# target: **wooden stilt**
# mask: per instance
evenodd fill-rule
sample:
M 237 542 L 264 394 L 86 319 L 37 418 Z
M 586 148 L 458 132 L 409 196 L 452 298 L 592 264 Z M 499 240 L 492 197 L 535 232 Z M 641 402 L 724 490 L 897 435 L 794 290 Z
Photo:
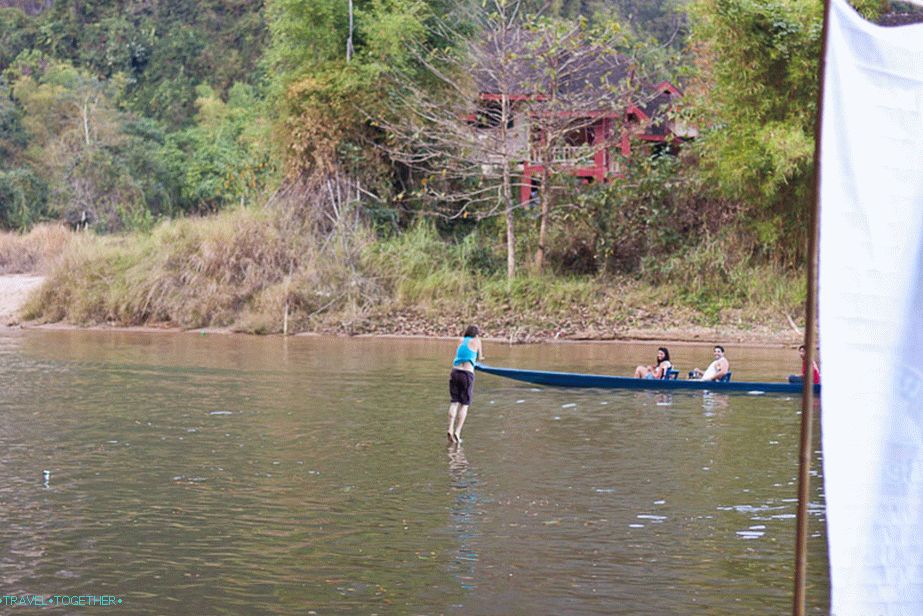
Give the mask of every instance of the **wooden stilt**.
M 807 280 L 806 318 L 804 340 L 806 369 L 804 376 L 800 440 L 795 571 L 793 609 L 793 616 L 803 616 L 805 612 L 808 522 L 807 509 L 810 498 L 810 472 L 812 456 L 812 437 L 814 398 L 812 368 L 816 355 L 818 257 L 821 165 L 821 141 L 823 117 L 824 84 L 826 69 L 826 56 L 830 6 L 828 0 L 824 0 L 821 55 L 819 65 L 819 82 L 815 136 L 813 202 L 809 222 Z

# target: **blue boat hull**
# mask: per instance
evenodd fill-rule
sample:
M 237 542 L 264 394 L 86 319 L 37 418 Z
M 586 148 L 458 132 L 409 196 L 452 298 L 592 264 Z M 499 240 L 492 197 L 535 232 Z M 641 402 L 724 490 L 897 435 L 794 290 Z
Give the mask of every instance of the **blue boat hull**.
M 802 385 L 798 383 L 782 382 L 726 382 L 683 380 L 645 379 L 617 376 L 530 370 L 496 367 L 478 363 L 476 369 L 482 372 L 529 383 L 556 387 L 647 390 L 670 391 L 681 390 L 707 390 L 715 392 L 749 392 L 798 394 L 802 392 Z M 815 394 L 820 392 L 820 385 L 814 385 Z

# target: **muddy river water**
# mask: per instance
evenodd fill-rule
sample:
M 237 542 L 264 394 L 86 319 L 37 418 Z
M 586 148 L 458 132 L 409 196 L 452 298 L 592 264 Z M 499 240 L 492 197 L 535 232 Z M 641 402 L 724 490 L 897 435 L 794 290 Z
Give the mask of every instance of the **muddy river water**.
M 10 330 L 0 333 L 0 586 L 3 596 L 116 597 L 123 614 L 776 614 L 790 611 L 794 560 L 799 399 L 789 396 L 542 389 L 480 373 L 462 444 L 450 447 L 445 440 L 448 365 L 455 348 L 450 340 L 291 338 L 199 334 Z M 553 344 L 513 347 L 487 341 L 484 349 L 492 365 L 629 375 L 635 364 L 653 359 L 657 344 Z M 809 545 L 809 613 L 825 613 L 830 609 L 819 447 L 815 446 Z M 726 346 L 736 381 L 781 379 L 801 366 L 795 350 Z M 710 345 L 671 346 L 674 362 L 684 371 L 711 361 Z M 95 614 L 104 609 L 70 605 L 57 613 Z

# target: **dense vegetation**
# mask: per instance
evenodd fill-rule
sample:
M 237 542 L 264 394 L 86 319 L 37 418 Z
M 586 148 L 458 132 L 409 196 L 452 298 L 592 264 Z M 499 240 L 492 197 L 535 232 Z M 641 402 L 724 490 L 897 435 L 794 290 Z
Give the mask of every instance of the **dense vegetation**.
M 75 224 L 84 218 L 100 232 L 150 228 L 158 218 L 213 211 L 254 195 L 272 173 L 273 158 L 269 153 L 269 127 L 262 106 L 265 99 L 262 60 L 269 36 L 261 3 L 237 1 L 103 2 L 8 3 L 0 15 L 0 227 L 24 230 L 42 219 L 65 219 Z
M 63 221 L 95 231 L 65 250 L 60 272 L 78 272 L 49 287 L 31 313 L 42 318 L 137 323 L 166 320 L 189 326 L 235 323 L 252 331 L 278 331 L 282 312 L 295 328 L 317 327 L 317 316 L 415 307 L 445 310 L 447 300 L 468 294 L 498 314 L 532 298 L 574 297 L 589 306 L 612 290 L 647 284 L 640 300 L 690 308 L 694 319 L 716 322 L 727 309 L 761 302 L 779 314 L 799 311 L 805 220 L 809 202 L 821 12 L 815 0 L 570 0 L 481 3 L 444 0 L 356 0 L 352 17 L 341 0 L 0 1 L 0 228 L 25 232 L 44 221 Z M 425 185 L 428 177 L 399 162 L 389 148 L 388 122 L 408 116 L 401 91 L 411 86 L 434 100 L 448 93 L 440 71 L 457 70 L 450 61 L 499 14 L 515 15 L 526 27 L 616 34 L 644 78 L 668 78 L 686 89 L 683 119 L 699 127 L 700 139 L 683 146 L 678 156 L 634 157 L 623 179 L 586 189 L 560 182 L 544 248 L 552 276 L 539 277 L 529 266 L 539 238 L 535 212 L 523 207 L 512 214 L 521 280 L 504 276 L 506 222 L 489 208 L 468 211 Z M 872 17 L 891 3 L 863 0 L 853 4 Z

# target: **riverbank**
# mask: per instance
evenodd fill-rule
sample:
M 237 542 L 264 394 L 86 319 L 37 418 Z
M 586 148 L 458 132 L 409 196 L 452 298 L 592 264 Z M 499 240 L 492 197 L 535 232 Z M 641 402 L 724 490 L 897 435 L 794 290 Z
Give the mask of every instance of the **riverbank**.
M 471 315 L 468 320 L 479 322 L 488 340 L 513 344 L 563 342 L 655 341 L 689 343 L 716 343 L 767 346 L 792 346 L 801 343 L 801 333 L 781 320 L 775 325 L 746 323 L 740 316 L 733 324 L 709 326 L 690 324 L 675 319 L 674 311 L 656 311 L 635 309 L 610 320 L 578 311 L 567 316 L 556 318 L 532 314 L 521 320 L 510 315 L 496 316 Z M 447 338 L 456 338 L 460 324 L 468 322 L 460 315 L 434 315 L 418 308 L 375 312 L 345 319 L 332 318 L 318 323 L 316 330 L 294 333 L 299 336 L 308 335 Z M 45 280 L 45 276 L 32 274 L 0 275 L 0 327 L 15 327 L 27 329 L 75 329 L 101 331 L 223 333 L 248 333 L 233 327 L 211 327 L 185 328 L 169 322 L 130 326 L 120 325 L 114 322 L 102 324 L 76 324 L 65 322 L 44 323 L 37 321 L 22 320 L 20 316 L 30 297 Z
M 468 240 L 453 242 L 439 236 L 432 227 L 418 226 L 396 237 L 380 238 L 361 227 L 320 232 L 299 226 L 274 211 L 245 208 L 207 218 L 166 221 L 149 233 L 101 236 L 89 232 L 60 236 L 60 229 L 35 229 L 27 235 L 8 235 L 0 246 L 0 274 L 8 275 L 6 321 L 33 327 L 229 332 L 260 334 L 456 337 L 467 323 L 478 323 L 487 338 L 513 343 L 626 340 L 681 341 L 708 343 L 794 345 L 802 339 L 793 316 L 803 309 L 803 283 L 798 273 L 739 262 L 709 253 L 709 267 L 677 262 L 669 271 L 575 275 L 524 270 L 511 279 L 485 265 L 484 249 Z M 45 285 L 27 276 L 47 276 Z M 28 261 L 14 259 L 21 254 L 30 254 Z

